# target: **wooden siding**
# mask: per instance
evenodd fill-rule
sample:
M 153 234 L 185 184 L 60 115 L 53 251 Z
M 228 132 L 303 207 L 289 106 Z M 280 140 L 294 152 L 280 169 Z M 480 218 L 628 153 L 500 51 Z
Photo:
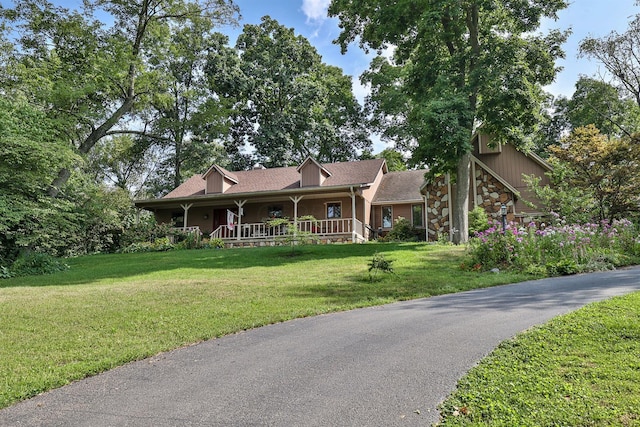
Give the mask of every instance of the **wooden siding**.
M 491 140 L 488 135 L 478 134 L 477 139 L 478 137 L 477 144 L 478 150 L 478 154 L 500 154 L 502 151 L 502 144 L 497 143 L 491 147 L 489 145 L 491 144 Z
M 517 150 L 512 144 L 504 144 L 500 155 L 490 154 L 480 154 L 475 146 L 475 153 L 476 157 L 489 168 L 505 180 L 520 193 L 520 197 L 516 202 L 515 210 L 519 213 L 527 213 L 536 212 L 537 210 L 530 207 L 523 201 L 526 200 L 537 205 L 540 203 L 528 188 L 523 179 L 523 175 L 534 175 L 541 178 L 541 185 L 550 185 L 549 178 L 544 174 L 549 170 L 533 158 Z
M 364 218 L 367 220 L 362 222 L 369 225 L 374 229 L 378 230 L 376 229 L 380 226 L 375 224 L 375 220 L 377 217 L 379 221 L 380 216 L 379 207 L 372 207 L 371 203 L 377 192 L 384 175 L 383 169 L 380 169 L 377 176 L 375 180 L 370 187 L 362 190 L 362 194 L 364 201 Z M 377 213 L 373 210 L 376 208 L 379 209 Z
M 206 186 L 206 194 L 222 193 L 224 189 L 223 186 L 223 177 L 219 172 L 214 172 L 207 175 Z
M 322 185 L 326 178 L 325 174 L 322 170 L 316 163 L 311 161 L 307 161 L 300 170 L 301 180 L 301 187 L 314 186 L 318 186 Z

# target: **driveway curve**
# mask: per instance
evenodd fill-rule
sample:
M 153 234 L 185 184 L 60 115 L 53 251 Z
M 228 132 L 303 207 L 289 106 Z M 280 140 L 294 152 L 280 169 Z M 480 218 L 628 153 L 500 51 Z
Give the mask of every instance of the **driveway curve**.
M 0 426 L 362 426 L 426 426 L 438 420 L 437 405 L 453 391 L 459 378 L 500 343 L 521 331 L 589 303 L 640 289 L 640 266 L 615 271 L 533 281 L 296 320 L 257 329 L 183 348 L 124 366 L 52 391 L 0 411 Z

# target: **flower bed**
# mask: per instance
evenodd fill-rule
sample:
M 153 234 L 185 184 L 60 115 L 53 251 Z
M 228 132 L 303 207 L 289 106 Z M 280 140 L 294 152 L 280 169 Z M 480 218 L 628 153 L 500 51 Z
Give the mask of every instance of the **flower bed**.
M 637 226 L 627 220 L 615 220 L 611 223 L 604 221 L 598 224 L 593 223 L 581 224 L 568 224 L 556 214 L 553 214 L 552 225 L 531 223 L 525 226 L 510 223 L 504 232 L 499 225 L 495 224 L 487 230 L 478 233 L 470 240 L 468 258 L 462 267 L 483 271 L 490 270 L 495 268 L 508 269 L 538 274 L 558 275 L 612 269 L 618 266 L 636 263 L 640 260 L 640 240 Z

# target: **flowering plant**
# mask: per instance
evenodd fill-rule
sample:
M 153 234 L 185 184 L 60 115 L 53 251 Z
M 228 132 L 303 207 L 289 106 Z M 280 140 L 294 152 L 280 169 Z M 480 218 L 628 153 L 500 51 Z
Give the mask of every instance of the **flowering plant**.
M 552 213 L 551 224 L 532 222 L 526 226 L 510 223 L 504 231 L 497 223 L 483 232 L 479 232 L 470 240 L 468 253 L 469 259 L 465 264 L 484 271 L 494 268 L 509 269 L 531 273 L 556 275 L 610 269 L 620 265 L 635 262 L 640 254 L 640 240 L 637 227 L 628 220 L 603 221 L 599 223 L 569 224 L 557 214 Z

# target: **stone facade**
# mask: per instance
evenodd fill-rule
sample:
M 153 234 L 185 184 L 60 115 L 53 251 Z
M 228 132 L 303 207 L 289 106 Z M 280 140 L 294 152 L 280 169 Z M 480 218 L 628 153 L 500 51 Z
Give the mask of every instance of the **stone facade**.
M 259 240 L 255 240 L 225 241 L 225 248 L 257 247 L 274 246 L 280 246 L 289 245 L 289 243 L 279 240 L 269 240 L 261 239 Z M 311 244 L 324 244 L 347 243 L 352 243 L 352 234 L 347 235 L 339 235 L 328 237 L 322 236 Z
M 437 240 L 442 237 L 449 238 L 450 219 L 449 215 L 450 211 L 450 200 L 451 196 L 448 176 L 443 175 L 438 177 L 426 187 L 428 192 L 426 217 L 428 230 L 429 240 Z
M 515 200 L 513 192 L 509 190 L 506 186 L 483 168 L 476 164 L 475 173 L 475 190 L 477 205 L 482 206 L 489 216 L 490 221 L 493 220 L 499 221 L 501 218 L 501 204 L 507 205 L 507 220 L 511 221 L 515 219 L 514 212 L 513 214 Z M 469 201 L 473 204 L 474 200 Z
M 515 196 L 506 186 L 478 164 L 476 164 L 470 198 L 470 209 L 476 204 L 483 207 L 491 220 L 501 221 L 501 205 L 506 204 L 508 210 L 507 221 L 515 220 L 514 210 Z M 427 220 L 429 240 L 436 240 L 440 238 L 449 239 L 450 228 L 451 190 L 448 176 L 440 176 L 427 186 Z

